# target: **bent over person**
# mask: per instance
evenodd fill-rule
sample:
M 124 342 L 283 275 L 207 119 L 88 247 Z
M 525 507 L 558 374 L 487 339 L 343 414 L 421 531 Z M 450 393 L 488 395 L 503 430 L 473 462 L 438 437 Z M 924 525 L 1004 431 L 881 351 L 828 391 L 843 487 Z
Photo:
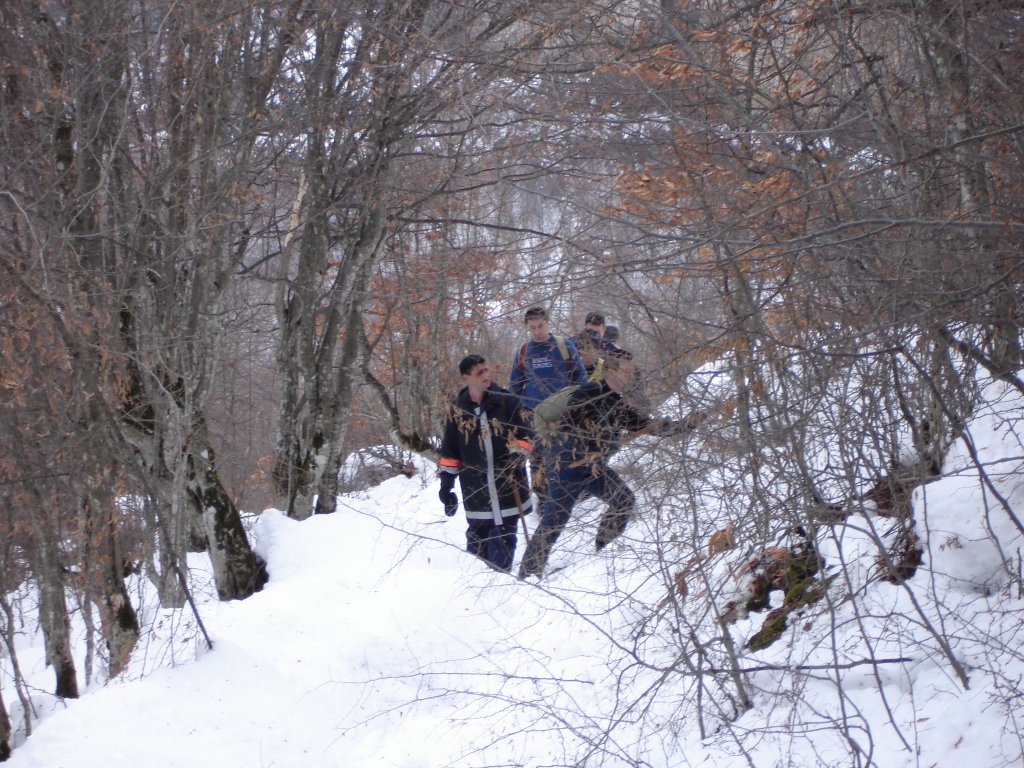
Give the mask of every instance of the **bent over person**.
M 445 425 L 440 452 L 440 497 L 447 516 L 454 516 L 459 502 L 453 491 L 455 479 L 459 479 L 468 526 L 466 534 L 467 550 L 501 571 L 510 571 L 517 543 L 516 526 L 520 515 L 530 510 L 532 501 L 530 497 L 523 454 L 529 452 L 531 433 L 520 412 L 519 398 L 507 390 L 492 382 L 490 369 L 481 355 L 469 355 L 460 362 L 459 369 L 465 385 L 453 402 Z
M 649 418 L 640 413 L 621 396 L 633 382 L 635 372 L 631 352 L 619 349 L 608 353 L 604 365 L 604 379 L 582 385 L 571 396 L 549 445 L 540 447 L 549 489 L 541 510 L 541 522 L 530 539 L 520 567 L 519 578 L 542 575 L 547 564 L 551 548 L 567 524 L 575 503 L 586 494 L 602 499 L 609 505 L 600 521 L 595 542 L 598 552 L 623 532 L 635 509 L 635 495 L 620 475 L 608 466 L 607 459 L 618 447 L 622 433 L 647 433 L 661 435 L 680 435 L 692 430 L 706 418 L 702 412 L 693 413 L 683 422 Z

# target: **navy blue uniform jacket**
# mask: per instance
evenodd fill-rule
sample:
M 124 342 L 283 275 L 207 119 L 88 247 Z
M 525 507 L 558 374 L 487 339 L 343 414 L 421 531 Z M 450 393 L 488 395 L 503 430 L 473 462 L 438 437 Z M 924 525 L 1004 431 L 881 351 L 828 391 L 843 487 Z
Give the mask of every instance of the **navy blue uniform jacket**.
M 479 406 L 470 399 L 468 388 L 463 388 L 453 402 L 445 425 L 440 452 L 440 470 L 457 474 L 461 486 L 463 506 L 468 519 L 492 519 L 499 525 L 503 518 L 518 514 L 520 502 L 524 512 L 529 511 L 532 504 L 525 468 L 524 456 L 512 451 L 509 444 L 510 440 L 524 451 L 528 451 L 532 433 L 521 414 L 519 398 L 493 382 Z

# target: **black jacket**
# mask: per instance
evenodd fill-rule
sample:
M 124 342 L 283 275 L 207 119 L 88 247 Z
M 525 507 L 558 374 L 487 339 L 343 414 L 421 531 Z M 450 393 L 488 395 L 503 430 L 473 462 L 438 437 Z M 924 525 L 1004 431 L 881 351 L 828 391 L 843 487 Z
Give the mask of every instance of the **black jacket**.
M 469 519 L 492 519 L 499 524 L 504 517 L 517 515 L 521 504 L 523 511 L 529 511 L 532 505 L 523 456 L 510 450 L 509 439 L 527 451 L 533 434 L 521 415 L 519 397 L 493 383 L 485 393 L 480 407 L 472 401 L 467 388 L 462 389 L 452 404 L 445 426 L 440 452 L 440 471 L 457 474 L 461 486 L 463 506 Z
M 662 419 L 651 419 L 640 413 L 602 380 L 581 385 L 571 396 L 546 456 L 557 467 L 602 462 L 617 449 L 623 434 L 644 431 L 661 435 L 673 427 L 673 422 Z

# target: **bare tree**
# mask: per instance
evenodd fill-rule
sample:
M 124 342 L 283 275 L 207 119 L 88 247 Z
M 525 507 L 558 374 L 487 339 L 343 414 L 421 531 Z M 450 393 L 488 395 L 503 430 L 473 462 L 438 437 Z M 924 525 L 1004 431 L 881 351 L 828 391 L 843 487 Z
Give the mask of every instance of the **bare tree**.
M 409 4 L 379 3 L 326 15 L 317 21 L 311 57 L 301 68 L 307 106 L 331 104 L 333 108 L 307 112 L 309 129 L 304 138 L 297 234 L 281 260 L 278 301 L 281 335 L 278 357 L 282 370 L 282 403 L 275 475 L 278 491 L 292 517 L 333 510 L 349 415 L 361 376 L 363 309 L 376 269 L 385 254 L 389 238 L 402 231 L 402 242 L 411 242 L 417 227 L 425 234 L 435 227 L 443 199 L 455 197 L 463 162 L 455 148 L 464 143 L 477 151 L 476 127 L 493 111 L 497 93 L 510 86 L 502 80 L 510 60 L 527 54 L 541 43 L 534 15 L 548 6 L 544 3 L 459 6 L 426 2 Z

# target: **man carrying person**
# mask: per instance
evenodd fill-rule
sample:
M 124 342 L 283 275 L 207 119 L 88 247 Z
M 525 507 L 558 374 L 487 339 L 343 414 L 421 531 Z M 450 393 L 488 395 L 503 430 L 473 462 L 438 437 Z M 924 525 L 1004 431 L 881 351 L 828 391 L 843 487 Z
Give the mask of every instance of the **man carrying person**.
M 652 410 L 652 405 L 645 386 L 641 371 L 637 368 L 634 372 L 634 379 L 628 390 L 622 393 L 638 411 L 644 414 L 649 414 Z M 590 375 L 591 380 L 601 379 L 601 369 L 603 365 L 603 357 L 613 351 L 623 349 L 618 344 L 620 337 L 619 328 L 615 325 L 604 325 L 604 331 L 601 340 L 601 354 L 602 358 L 595 367 L 595 373 Z M 587 363 L 586 356 L 581 350 L 581 355 Z
M 455 479 L 459 479 L 468 526 L 466 534 L 467 550 L 500 571 L 509 572 L 513 562 L 517 543 L 516 527 L 520 516 L 532 508 L 523 457 L 529 450 L 532 431 L 522 418 L 517 397 L 492 381 L 490 370 L 482 356 L 473 354 L 466 357 L 458 364 L 465 386 L 456 396 L 445 424 L 440 451 L 440 498 L 447 516 L 453 516 L 457 512 L 458 500 L 453 491 Z
M 600 340 L 604 338 L 606 327 L 606 320 L 603 314 L 596 312 L 590 312 L 585 316 L 584 327 L 584 331 L 591 333 Z
M 604 380 L 581 385 L 570 397 L 556 432 L 543 453 L 544 471 L 548 479 L 548 491 L 541 510 L 541 522 L 530 539 L 519 570 L 520 580 L 532 575 L 540 577 L 546 567 L 551 548 L 563 530 L 577 501 L 587 494 L 604 500 L 609 505 L 599 523 L 595 544 L 598 552 L 623 532 L 635 509 L 635 496 L 627 484 L 607 463 L 608 456 L 618 447 L 622 433 L 669 435 L 680 435 L 695 429 L 707 416 L 700 412 L 693 413 L 683 422 L 647 418 L 621 397 L 632 383 L 635 371 L 631 353 L 624 349 L 609 352 L 605 362 Z

